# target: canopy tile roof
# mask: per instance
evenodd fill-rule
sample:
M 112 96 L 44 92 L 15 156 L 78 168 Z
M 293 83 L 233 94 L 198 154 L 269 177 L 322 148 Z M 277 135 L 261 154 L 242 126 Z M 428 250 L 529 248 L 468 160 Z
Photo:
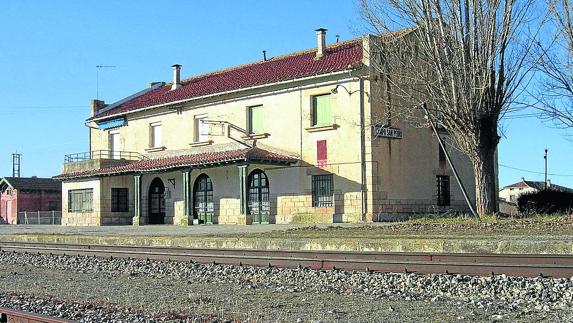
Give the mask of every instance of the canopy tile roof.
M 349 41 L 329 46 L 327 46 L 326 55 L 319 59 L 315 58 L 315 49 L 295 53 L 270 59 L 197 76 L 183 80 L 180 88 L 171 91 L 171 84 L 166 84 L 157 88 L 125 101 L 110 109 L 106 109 L 90 119 L 102 119 L 153 106 L 214 94 L 268 84 L 342 71 L 360 66 L 362 62 L 363 52 L 361 38 Z
M 224 151 L 207 152 L 143 160 L 133 162 L 129 164 L 85 171 L 61 174 L 54 177 L 54 179 L 63 180 L 77 178 L 82 178 L 106 176 L 169 170 L 174 170 L 189 167 L 206 167 L 216 165 L 243 162 L 255 162 L 266 163 L 291 164 L 297 162 L 297 158 L 269 151 L 256 147 Z

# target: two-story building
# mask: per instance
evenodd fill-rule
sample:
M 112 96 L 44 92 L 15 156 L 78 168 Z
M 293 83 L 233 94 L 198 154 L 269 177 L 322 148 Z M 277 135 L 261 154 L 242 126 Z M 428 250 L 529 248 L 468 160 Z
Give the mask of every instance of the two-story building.
M 377 37 L 369 35 L 356 39 L 326 46 L 326 29 L 317 29 L 316 48 L 196 76 L 181 80 L 181 65 L 173 65 L 173 82 L 153 82 L 148 88 L 109 105 L 97 100 L 92 101 L 92 116 L 86 121 L 90 129 L 90 152 L 66 156 L 62 174 L 55 177 L 63 182 L 63 225 L 157 224 L 161 223 L 178 224 L 208 223 L 231 224 L 314 222 L 318 223 L 375 221 L 395 216 L 451 210 L 464 211 L 466 207 L 461 192 L 453 182 L 452 172 L 430 128 L 412 127 L 398 119 L 380 120 L 380 116 L 388 116 L 383 77 L 371 67 L 369 53 L 373 41 L 390 41 L 407 33 L 403 31 Z M 471 163 L 453 148 L 450 153 L 471 196 L 474 189 Z

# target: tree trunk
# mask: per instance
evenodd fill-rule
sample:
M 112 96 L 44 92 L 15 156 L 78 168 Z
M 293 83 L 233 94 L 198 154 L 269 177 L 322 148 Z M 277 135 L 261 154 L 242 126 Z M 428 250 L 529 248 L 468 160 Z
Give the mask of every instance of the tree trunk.
M 491 147 L 482 147 L 479 152 L 472 160 L 475 181 L 476 203 L 476 211 L 480 217 L 483 215 L 495 213 L 497 201 L 495 164 L 495 156 L 496 146 Z

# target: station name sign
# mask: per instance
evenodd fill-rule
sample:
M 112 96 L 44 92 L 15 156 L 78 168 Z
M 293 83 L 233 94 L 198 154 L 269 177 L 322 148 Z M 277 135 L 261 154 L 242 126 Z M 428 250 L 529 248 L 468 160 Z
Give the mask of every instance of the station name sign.
M 402 139 L 403 135 L 401 129 L 378 125 L 374 125 L 373 128 L 373 136 L 376 138 L 382 137 L 386 138 L 395 139 Z

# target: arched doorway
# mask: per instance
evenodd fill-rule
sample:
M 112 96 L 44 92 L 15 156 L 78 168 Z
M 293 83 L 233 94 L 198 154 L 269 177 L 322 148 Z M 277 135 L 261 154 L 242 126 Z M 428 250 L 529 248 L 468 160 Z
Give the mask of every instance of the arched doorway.
M 193 205 L 194 207 L 193 212 L 194 218 L 199 220 L 199 223 L 213 223 L 214 208 L 213 199 L 213 187 L 211 179 L 205 174 L 201 174 L 195 181 L 193 188 Z
M 149 224 L 164 224 L 165 216 L 165 186 L 160 178 L 156 177 L 151 183 L 149 190 L 148 198 L 149 204 Z
M 269 193 L 269 185 L 267 175 L 261 170 L 257 169 L 250 173 L 248 177 L 248 214 L 253 215 L 253 223 L 269 223 L 270 208 Z

